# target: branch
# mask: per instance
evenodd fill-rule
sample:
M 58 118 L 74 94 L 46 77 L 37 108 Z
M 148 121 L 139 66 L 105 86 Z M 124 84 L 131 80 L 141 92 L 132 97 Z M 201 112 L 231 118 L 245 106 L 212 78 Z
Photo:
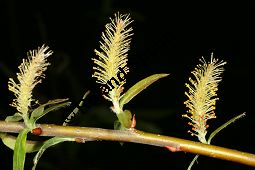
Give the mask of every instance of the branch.
M 71 137 L 79 139 L 92 140 L 103 140 L 125 142 L 130 142 L 157 146 L 170 148 L 171 151 L 180 151 L 192 153 L 206 156 L 230 161 L 246 165 L 255 167 L 255 155 L 253 154 L 217 146 L 205 144 L 198 142 L 191 141 L 183 139 L 145 132 L 134 129 L 126 130 L 113 130 L 98 128 L 81 127 L 69 126 L 61 126 L 49 124 L 36 124 L 43 130 L 41 136 L 50 136 L 67 137 Z M 10 122 L 0 121 L 0 132 L 4 132 L 17 133 L 25 127 L 23 123 L 17 122 Z

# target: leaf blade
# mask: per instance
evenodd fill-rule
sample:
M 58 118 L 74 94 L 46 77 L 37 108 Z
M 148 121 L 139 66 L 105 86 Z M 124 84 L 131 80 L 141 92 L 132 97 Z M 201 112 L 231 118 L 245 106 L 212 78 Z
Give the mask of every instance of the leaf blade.
M 26 153 L 26 144 L 27 134 L 30 130 L 26 128 L 22 130 L 19 134 L 16 140 L 14 149 L 13 160 L 13 170 L 24 170 L 25 159 Z
M 126 104 L 133 98 L 142 91 L 147 88 L 147 87 L 161 78 L 168 76 L 170 74 L 163 73 L 159 73 L 161 74 L 154 74 L 150 76 L 145 78 L 138 82 L 129 89 L 128 90 L 128 91 L 121 96 L 120 105 L 121 109 Z
M 117 115 L 118 119 L 121 124 L 122 127 L 119 129 L 127 129 L 131 127 L 132 121 L 132 115 L 130 111 L 128 110 L 124 110 L 124 111 L 118 114 Z
M 31 114 L 29 122 L 32 126 L 35 126 L 36 121 L 51 111 L 53 111 L 67 106 L 70 105 L 70 102 L 66 101 L 69 99 L 56 99 L 54 100 L 50 100 L 46 103 L 41 105 L 35 109 L 33 111 Z M 46 106 L 50 106 L 46 109 L 45 108 Z
M 44 142 L 44 143 L 40 149 L 35 156 L 33 160 L 34 164 L 32 168 L 32 170 L 36 170 L 35 169 L 40 158 L 46 149 L 52 146 L 60 143 L 66 141 L 74 141 L 74 138 L 66 138 L 58 137 L 54 137 L 50 139 Z
M 21 120 L 22 118 L 22 117 L 19 113 L 15 113 L 15 114 L 11 116 L 7 116 L 5 120 L 7 122 L 17 122 Z
M 0 137 L 2 140 L 3 144 L 4 144 L 9 148 L 13 150 L 14 150 L 17 137 L 15 137 L 6 133 L 0 133 Z M 39 150 L 43 143 L 43 142 L 38 141 L 34 141 L 26 140 L 26 153 L 30 153 L 35 152 Z
M 216 134 L 218 134 L 218 132 L 219 132 L 223 129 L 225 128 L 232 123 L 238 119 L 239 119 L 245 116 L 245 113 L 243 113 L 239 115 L 232 118 L 226 122 L 222 125 L 212 132 L 208 139 L 207 143 L 210 144 L 211 142 L 211 141 Z

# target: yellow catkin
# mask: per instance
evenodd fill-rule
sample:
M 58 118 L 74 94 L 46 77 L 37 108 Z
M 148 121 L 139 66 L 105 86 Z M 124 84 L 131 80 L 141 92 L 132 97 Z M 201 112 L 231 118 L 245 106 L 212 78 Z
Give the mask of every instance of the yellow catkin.
M 44 78 L 44 74 L 43 73 L 47 68 L 47 66 L 51 64 L 47 62 L 47 58 L 52 54 L 52 51 L 49 51 L 47 46 L 42 45 L 44 46 L 38 48 L 37 50 L 29 51 L 28 55 L 28 59 L 23 59 L 22 63 L 19 67 L 19 73 L 17 73 L 17 79 L 18 79 L 17 83 L 11 78 L 9 79 L 8 86 L 9 90 L 13 92 L 16 98 L 12 102 L 11 106 L 15 107 L 22 116 L 27 116 L 32 101 L 35 101 L 32 97 L 32 91 L 37 84 L 41 82 L 42 78 Z
M 185 83 L 188 90 L 185 94 L 188 98 L 184 103 L 188 109 L 188 114 L 182 115 L 192 120 L 188 124 L 192 126 L 192 131 L 188 131 L 193 135 L 197 136 L 199 140 L 203 143 L 207 143 L 205 138 L 207 131 L 207 126 L 208 128 L 207 121 L 209 119 L 216 118 L 214 111 L 215 111 L 215 106 L 217 99 L 218 101 L 217 95 L 218 85 L 222 78 L 221 77 L 222 72 L 224 71 L 223 66 L 227 62 L 219 61 L 217 59 L 213 58 L 213 54 L 211 54 L 211 60 L 207 63 L 203 57 L 201 60 L 201 64 L 197 65 L 194 71 L 192 71 L 194 78 L 189 78 L 189 83 Z
M 110 18 L 111 22 L 105 25 L 106 30 L 102 34 L 102 42 L 100 42 L 100 51 L 95 49 L 95 52 L 98 57 L 92 59 L 95 65 L 93 68 L 94 72 L 95 73 L 91 76 L 96 78 L 98 83 L 102 85 L 101 87 L 105 85 L 106 86 L 113 77 L 118 81 L 111 82 L 114 87 L 112 89 L 105 91 L 102 88 L 104 98 L 112 102 L 115 108 L 118 109 L 118 105 L 121 93 L 123 90 L 123 86 L 126 81 L 125 77 L 121 77 L 121 80 L 118 79 L 118 73 L 120 68 L 122 68 L 126 75 L 130 71 L 127 65 L 128 57 L 127 51 L 129 52 L 131 39 L 130 40 L 131 33 L 133 29 L 129 26 L 132 21 L 129 15 L 124 15 L 117 13 L 114 19 Z M 120 112 L 122 110 L 116 111 L 116 112 Z

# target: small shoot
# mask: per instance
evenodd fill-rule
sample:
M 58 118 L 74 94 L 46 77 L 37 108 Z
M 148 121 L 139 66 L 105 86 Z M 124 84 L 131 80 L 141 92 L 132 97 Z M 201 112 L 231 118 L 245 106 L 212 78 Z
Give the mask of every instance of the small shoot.
M 93 67 L 95 73 L 91 76 L 96 78 L 98 83 L 101 85 L 101 89 L 103 93 L 103 97 L 108 100 L 111 101 L 113 106 L 111 108 L 116 115 L 118 119 L 114 124 L 115 129 L 130 129 L 132 125 L 132 116 L 131 112 L 127 110 L 123 110 L 124 105 L 128 103 L 134 97 L 154 82 L 163 77 L 167 76 L 169 74 L 156 74 L 146 78 L 137 83 L 133 86 L 124 94 L 124 85 L 126 82 L 126 76 L 129 71 L 127 64 L 128 58 L 128 52 L 130 48 L 131 37 L 133 34 L 132 32 L 133 28 L 128 26 L 132 23 L 132 21 L 129 15 L 124 15 L 117 13 L 114 19 L 110 18 L 111 22 L 105 25 L 106 31 L 102 33 L 103 42 L 100 42 L 100 46 L 101 52 L 99 50 L 95 50 L 95 52 L 98 57 L 92 59 L 95 65 L 97 65 Z
M 36 50 L 29 51 L 28 55 L 28 59 L 23 59 L 22 63 L 19 67 L 19 71 L 20 71 L 17 75 L 18 82 L 16 82 L 11 78 L 9 79 L 8 86 L 9 90 L 13 92 L 16 98 L 13 101 L 11 105 L 17 109 L 18 113 L 23 119 L 27 127 L 32 128 L 30 123 L 29 125 L 29 112 L 32 102 L 38 103 L 37 102 L 33 97 L 32 92 L 34 88 L 37 84 L 41 83 L 43 78 L 45 77 L 44 72 L 50 64 L 47 60 L 50 55 L 54 52 L 47 50 L 50 48 L 49 47 L 42 45 L 44 46 L 40 47 Z
M 44 142 L 35 156 L 33 160 L 34 165 L 33 166 L 32 170 L 35 170 L 39 160 L 45 151 L 50 147 L 66 141 L 74 141 L 78 140 L 75 138 L 59 137 L 53 137 Z M 84 95 L 81 101 L 80 100 L 79 106 L 74 109 L 69 115 L 65 121 L 64 120 L 63 126 L 67 126 L 70 120 L 73 116 L 79 112 L 79 107 L 81 107 L 83 105 L 86 98 L 89 95 L 90 91 L 87 91 Z M 84 140 L 83 138 L 82 140 Z
M 193 135 L 198 137 L 199 141 L 203 143 L 207 143 L 206 137 L 208 125 L 207 124 L 207 120 L 214 118 L 216 118 L 215 113 L 215 109 L 216 101 L 218 100 L 217 96 L 218 86 L 219 82 L 222 80 L 221 75 L 224 71 L 223 66 L 227 63 L 222 61 L 217 61 L 219 60 L 214 58 L 212 53 L 210 62 L 207 63 L 203 57 L 201 60 L 201 64 L 198 65 L 192 73 L 195 79 L 189 78 L 190 83 L 185 83 L 188 90 L 185 94 L 189 99 L 184 103 L 188 109 L 188 114 L 182 115 L 190 120 L 189 125 L 193 126 L 192 131 L 189 131 L 193 137 Z
M 45 78 L 44 72 L 45 72 L 50 64 L 47 60 L 49 56 L 53 53 L 47 46 L 44 45 L 35 50 L 29 51 L 28 55 L 28 59 L 23 59 L 21 64 L 19 67 L 19 73 L 17 73 L 17 81 L 11 78 L 9 79 L 8 86 L 9 90 L 15 94 L 15 98 L 11 104 L 11 106 L 16 107 L 17 111 L 14 115 L 6 117 L 6 121 L 19 121 L 23 119 L 26 127 L 20 132 L 16 140 L 12 136 L 8 135 L 2 135 L 1 137 L 4 144 L 10 148 L 14 149 L 13 160 L 13 170 L 24 170 L 25 157 L 27 152 L 33 152 L 40 149 L 37 148 L 40 147 L 42 143 L 40 142 L 33 142 L 27 141 L 27 134 L 30 132 L 37 135 L 41 135 L 42 131 L 40 127 L 36 127 L 36 121 L 49 112 L 70 105 L 70 102 L 66 101 L 69 99 L 59 99 L 51 100 L 44 104 L 40 105 L 36 108 L 31 107 L 39 102 L 33 98 L 33 91 L 36 85 L 42 82 L 42 79 Z
M 201 64 L 198 65 L 192 73 L 196 79 L 189 78 L 190 83 L 186 83 L 186 87 L 188 88 L 188 92 L 185 92 L 185 94 L 189 99 L 184 103 L 188 109 L 188 114 L 182 115 L 192 121 L 188 124 L 192 126 L 192 131 L 187 131 L 193 136 L 197 136 L 200 142 L 207 144 L 210 144 L 213 137 L 219 132 L 233 122 L 238 119 L 244 116 L 244 113 L 233 118 L 228 121 L 212 132 L 208 139 L 206 139 L 207 129 L 209 126 L 206 121 L 213 118 L 216 118 L 215 111 L 216 105 L 216 101 L 220 99 L 217 98 L 217 94 L 219 82 L 222 80 L 221 74 L 224 72 L 223 66 L 226 62 L 215 59 L 211 53 L 211 58 L 210 62 L 206 62 L 204 58 L 201 59 Z M 188 168 L 190 170 L 200 155 L 196 155 L 191 162 Z
M 39 160 L 43 154 L 45 150 L 52 146 L 53 146 L 66 141 L 75 141 L 75 138 L 70 138 L 58 137 L 54 137 L 44 142 L 42 146 L 41 145 L 40 149 L 35 156 L 33 160 L 34 166 L 33 164 L 32 170 L 35 170 Z

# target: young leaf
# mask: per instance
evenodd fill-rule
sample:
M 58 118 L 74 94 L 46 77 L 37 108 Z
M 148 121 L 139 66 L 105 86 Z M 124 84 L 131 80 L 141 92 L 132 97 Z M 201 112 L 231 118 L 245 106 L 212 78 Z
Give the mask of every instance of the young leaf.
M 123 127 L 119 128 L 121 129 L 130 128 L 132 123 L 132 115 L 130 111 L 128 110 L 124 110 L 124 111 L 118 114 L 117 115 L 119 121 Z
M 42 116 L 44 113 L 44 109 L 45 105 L 40 105 L 40 106 L 33 110 L 33 112 L 32 112 L 30 117 L 30 121 L 34 123 L 41 117 L 42 117 Z
M 1 138 L 3 143 L 9 148 L 13 150 L 14 150 L 15 145 L 17 137 L 11 136 L 13 135 L 9 135 L 6 133 L 0 133 L 0 138 Z M 44 142 L 35 141 L 31 141 L 27 140 L 26 143 L 26 153 L 30 153 L 35 152 L 39 150 L 43 143 Z
M 66 141 L 74 141 L 74 138 L 64 138 L 58 137 L 54 137 L 50 139 L 46 141 L 45 141 L 43 145 L 37 153 L 33 160 L 34 164 L 33 168 L 32 169 L 32 170 L 36 170 L 35 169 L 40 158 L 46 149 L 59 143 Z
M 219 127 L 214 131 L 212 132 L 208 139 L 208 142 L 206 143 L 210 144 L 213 137 L 217 134 L 219 133 L 217 132 L 219 132 L 226 127 L 238 119 L 244 117 L 245 115 L 245 113 L 243 113 L 239 115 L 234 117 Z
M 129 89 L 128 90 L 128 91 L 121 96 L 120 103 L 120 108 L 124 108 L 122 107 L 126 104 L 133 98 L 138 94 L 145 89 L 150 85 L 159 79 L 165 77 L 169 75 L 170 74 L 161 73 L 163 74 L 155 74 L 150 76 L 146 78 L 145 78 L 134 85 Z
M 12 116 L 7 116 L 5 120 L 5 121 L 10 122 L 16 122 L 21 120 L 22 118 L 22 117 L 18 112 L 16 113 Z
M 70 105 L 72 103 L 70 102 L 66 102 L 62 103 L 56 104 L 55 105 L 48 107 L 50 108 L 45 109 L 45 111 L 44 111 L 42 116 L 41 117 L 50 112 L 53 111 L 60 109 L 64 107 L 66 107 Z
M 13 170 L 23 170 L 24 168 L 26 152 L 26 144 L 27 134 L 30 130 L 26 128 L 22 130 L 19 134 L 16 140 L 15 147 L 14 146 L 13 163 Z
M 56 100 L 51 100 L 46 103 L 41 105 L 32 112 L 30 118 L 30 122 L 34 127 L 34 125 L 38 119 L 39 119 L 48 113 L 48 112 L 59 109 L 63 107 L 65 107 L 71 104 L 69 103 L 71 102 L 67 102 L 68 99 L 54 99 Z M 50 106 L 46 109 L 45 108 L 46 106 Z

